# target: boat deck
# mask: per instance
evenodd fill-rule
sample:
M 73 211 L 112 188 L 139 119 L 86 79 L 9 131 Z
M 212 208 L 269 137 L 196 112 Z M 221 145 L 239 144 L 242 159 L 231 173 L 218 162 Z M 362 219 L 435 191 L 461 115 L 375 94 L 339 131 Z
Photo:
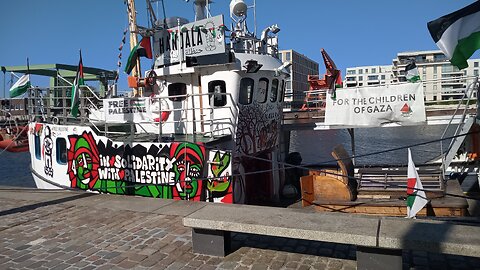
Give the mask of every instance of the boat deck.
M 396 193 L 378 193 L 374 194 L 370 193 L 366 193 L 359 190 L 358 198 L 354 201 L 320 200 L 314 200 L 313 203 L 315 210 L 321 212 L 335 212 L 352 213 L 374 215 L 401 216 L 406 216 L 407 207 L 406 206 L 406 195 L 404 188 L 402 197 Z M 468 216 L 468 204 L 466 199 L 462 197 L 463 193 L 457 180 L 448 180 L 445 189 L 445 196 L 438 194 L 427 193 L 427 198 L 431 202 L 416 215 L 420 216 L 449 217 L 457 217 Z

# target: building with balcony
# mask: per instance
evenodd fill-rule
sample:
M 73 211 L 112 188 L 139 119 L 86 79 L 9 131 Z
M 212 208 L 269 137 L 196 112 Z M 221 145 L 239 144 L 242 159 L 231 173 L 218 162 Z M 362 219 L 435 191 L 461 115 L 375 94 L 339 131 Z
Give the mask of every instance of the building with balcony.
M 466 87 L 468 82 L 466 77 L 478 76 L 479 72 L 479 65 L 480 59 L 469 59 L 467 68 L 460 70 L 456 67 L 452 66 L 441 50 L 433 50 L 431 51 L 426 51 L 406 52 L 398 53 L 396 58 L 393 59 L 392 72 L 399 82 L 406 81 L 405 74 L 405 68 L 408 63 L 409 59 L 415 59 L 416 64 L 421 80 L 425 82 L 423 85 L 424 89 L 425 99 L 427 101 L 448 100 L 454 98 L 461 98 L 464 94 L 462 89 Z
M 280 50 L 279 53 L 279 59 L 283 62 L 289 62 L 292 64 L 289 68 L 290 74 L 291 75 L 290 80 L 286 82 L 285 96 L 284 103 L 286 108 L 300 108 L 304 102 L 305 96 L 305 92 L 309 90 L 308 79 L 308 75 L 319 75 L 319 64 L 307 57 L 293 50 Z
M 346 69 L 346 74 L 345 79 L 343 82 L 343 88 L 353 87 L 357 87 L 377 85 L 386 85 L 391 84 L 394 79 L 391 65 L 385 65 L 381 66 L 370 66 L 352 67 Z
M 369 86 L 374 85 L 385 85 L 402 82 L 406 82 L 405 72 L 405 68 L 410 59 L 414 59 L 420 76 L 423 83 L 425 98 L 426 101 L 434 101 L 447 100 L 457 98 L 461 98 L 464 94 L 462 89 L 466 88 L 468 81 L 468 77 L 478 76 L 480 68 L 479 65 L 480 59 L 472 59 L 468 60 L 468 68 L 461 70 L 451 65 L 445 55 L 439 50 L 426 51 L 402 52 L 397 54 L 396 58 L 392 60 L 392 65 L 352 67 L 346 69 L 346 73 L 344 81 L 344 88 Z

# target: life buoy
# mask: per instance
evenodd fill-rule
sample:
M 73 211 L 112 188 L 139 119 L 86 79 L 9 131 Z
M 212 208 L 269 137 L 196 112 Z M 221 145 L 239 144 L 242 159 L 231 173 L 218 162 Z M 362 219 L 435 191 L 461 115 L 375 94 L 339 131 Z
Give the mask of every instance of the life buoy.
M 162 110 L 160 114 L 160 117 L 156 117 L 152 120 L 156 123 L 157 123 L 161 122 L 162 124 L 166 122 L 168 119 L 171 112 L 168 107 L 168 104 L 164 102 L 162 102 L 162 108 L 166 108 L 168 110 Z M 150 100 L 151 100 L 150 104 L 154 105 L 157 101 L 158 103 L 158 98 L 156 98 L 154 94 L 151 94 L 150 96 Z M 156 111 L 152 110 L 152 114 L 159 111 L 160 110 Z
M 157 118 L 154 118 L 154 122 L 158 123 L 161 120 L 162 123 L 166 123 L 165 122 L 168 118 L 170 114 L 170 111 L 162 111 L 161 116 Z

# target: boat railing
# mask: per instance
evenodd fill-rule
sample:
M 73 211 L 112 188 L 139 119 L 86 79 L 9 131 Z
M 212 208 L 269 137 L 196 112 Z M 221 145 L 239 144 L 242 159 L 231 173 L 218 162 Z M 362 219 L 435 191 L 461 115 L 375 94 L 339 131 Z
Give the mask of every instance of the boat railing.
M 475 108 L 477 93 L 474 91 L 471 96 L 466 96 L 467 92 L 467 86 L 477 77 L 473 76 L 459 76 L 461 75 L 445 78 L 422 80 L 421 82 L 424 89 L 424 101 L 427 111 L 439 111 L 447 109 L 450 110 L 455 108 L 460 102 L 470 109 Z M 309 101 L 319 101 L 326 98 L 326 89 L 319 90 L 295 91 L 285 95 L 285 101 L 284 105 L 287 106 L 292 103 L 295 104 L 303 104 L 306 96 L 311 95 Z M 390 85 L 396 85 L 410 83 L 408 82 L 395 82 L 395 83 L 368 85 L 353 87 L 337 88 L 345 90 L 380 87 L 386 87 Z
M 30 88 L 27 103 L 30 120 L 56 124 L 89 124 L 96 132 L 105 134 L 152 133 L 151 125 L 159 128 L 153 132 L 160 135 L 164 134 L 164 126 L 184 126 L 182 133 L 186 135 L 199 135 L 213 137 L 227 134 L 232 135 L 235 130 L 235 120 L 239 110 L 230 93 L 217 93 L 189 94 L 172 96 L 134 97 L 120 97 L 126 102 L 143 100 L 150 105 L 158 102 L 158 110 L 151 108 L 144 116 L 140 115 L 140 119 L 133 117 L 125 117 L 125 121 L 117 122 L 107 119 L 103 106 L 103 99 L 99 98 L 90 87 L 83 87 L 79 99 L 79 115 L 75 117 L 71 115 L 71 86 L 60 86 L 49 88 Z M 225 96 L 230 101 L 224 106 L 209 106 L 215 104 L 214 97 Z M 175 107 L 161 105 L 168 104 L 168 100 L 178 100 Z M 175 116 L 162 120 L 161 116 L 164 112 Z M 198 106 L 205 97 L 210 101 L 204 106 Z M 125 127 L 119 131 L 118 126 Z
M 454 112 L 443 132 L 441 138 L 442 140 L 440 144 L 440 154 L 442 158 L 442 169 L 444 174 L 452 161 L 454 156 L 457 154 L 458 148 L 464 140 L 465 136 L 457 137 L 450 141 L 448 147 L 444 151 L 444 142 L 443 140 L 446 136 L 452 125 L 453 120 L 456 115 L 458 111 L 462 111 L 461 117 L 460 124 L 456 126 L 453 136 L 457 136 L 464 133 L 468 132 L 474 120 L 478 118 L 478 108 L 480 107 L 479 100 L 480 96 L 478 92 L 479 87 L 478 83 L 478 77 L 474 77 L 473 81 L 469 83 L 462 93 L 462 98 L 458 102 Z M 471 104 L 476 105 L 477 110 L 474 119 L 468 119 L 466 114 L 469 114 L 468 108 L 469 110 Z M 474 102 L 470 102 L 474 100 Z
M 255 37 L 249 36 L 239 36 L 231 37 L 233 36 L 228 36 L 232 41 L 232 50 L 237 53 L 261 54 L 269 55 L 273 57 L 278 58 L 278 45 L 276 37 L 268 37 L 265 43 L 264 43 L 259 39 Z
M 171 114 L 172 113 L 179 112 L 183 114 L 180 118 L 172 118 L 170 117 L 159 125 L 159 134 L 163 133 L 162 128 L 169 124 L 184 124 L 188 133 L 212 137 L 219 135 L 233 134 L 235 129 L 235 119 L 238 114 L 238 107 L 230 93 L 203 93 L 201 94 L 190 94 L 170 96 L 158 96 L 150 97 L 150 102 L 159 104 L 159 109 L 158 114 L 160 115 L 164 112 Z M 181 100 L 179 108 L 162 108 L 162 104 L 168 104 L 166 100 Z M 215 104 L 215 97 L 220 97 L 225 96 L 229 101 L 225 106 L 211 106 L 210 104 Z M 199 100 L 203 100 L 204 96 L 209 100 L 209 105 L 205 106 L 196 106 Z M 152 123 L 147 121 L 146 125 Z

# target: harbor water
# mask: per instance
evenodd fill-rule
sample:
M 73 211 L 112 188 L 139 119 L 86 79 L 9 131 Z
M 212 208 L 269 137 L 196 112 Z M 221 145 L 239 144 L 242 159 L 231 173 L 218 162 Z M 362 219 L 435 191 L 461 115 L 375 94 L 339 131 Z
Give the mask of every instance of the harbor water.
M 439 142 L 446 127 L 445 125 L 441 125 L 429 126 L 424 125 L 420 126 L 399 127 L 379 128 L 358 128 L 354 129 L 354 133 L 355 155 L 360 157 L 354 159 L 356 166 L 368 166 L 372 165 L 376 166 L 387 165 L 407 165 L 407 147 L 411 146 L 413 159 L 416 164 L 422 164 L 439 157 L 441 153 L 440 142 Z M 338 129 L 336 130 L 323 130 L 319 131 L 305 130 L 293 131 L 291 135 L 290 146 L 290 152 L 300 152 L 303 160 L 303 164 L 320 165 L 328 165 L 336 163 L 331 154 L 334 147 L 340 144 L 352 155 L 352 141 L 349 132 L 345 129 Z M 456 126 L 450 126 L 447 131 L 445 137 L 452 136 L 455 131 Z M 448 147 L 450 140 L 444 140 L 443 145 L 444 149 Z M 387 150 L 402 148 L 393 152 Z M 371 154 L 378 152 L 387 151 L 381 154 Z M 412 145 L 423 144 L 416 146 Z
M 354 130 L 355 142 L 355 155 L 367 155 L 355 160 L 357 166 L 372 165 L 407 165 L 407 150 L 403 149 L 375 155 L 368 155 L 371 153 L 423 143 L 427 144 L 411 147 L 414 163 L 421 164 L 440 156 L 440 143 L 427 143 L 431 141 L 440 139 L 446 126 L 414 126 L 410 127 L 378 128 L 359 128 Z M 299 151 L 303 159 L 303 164 L 336 164 L 331 155 L 332 148 L 341 143 L 348 152 L 352 154 L 350 135 L 346 129 L 337 130 L 310 131 L 306 130 L 296 131 L 291 132 L 290 152 Z M 35 187 L 30 171 L 30 157 L 28 153 L 12 153 L 4 151 L 0 155 L 0 186 Z M 455 128 L 450 128 L 446 135 L 451 137 Z M 443 147 L 448 147 L 448 141 L 445 141 Z

